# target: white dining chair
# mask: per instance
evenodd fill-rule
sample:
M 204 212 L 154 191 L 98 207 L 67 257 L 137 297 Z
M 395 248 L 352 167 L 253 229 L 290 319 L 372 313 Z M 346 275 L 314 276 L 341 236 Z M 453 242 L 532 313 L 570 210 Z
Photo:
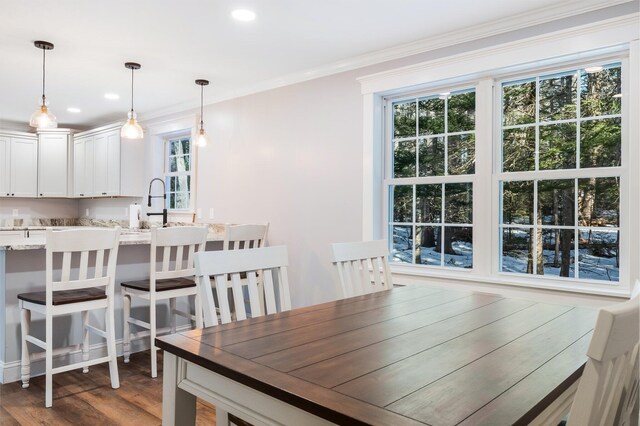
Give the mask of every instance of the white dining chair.
M 262 224 L 225 225 L 225 232 L 223 244 L 223 250 L 228 250 L 254 248 L 260 248 L 264 247 L 268 231 L 269 225 L 268 223 Z
M 176 333 L 176 314 L 195 322 L 196 327 L 202 327 L 202 309 L 195 279 L 194 258 L 196 253 L 204 250 L 208 231 L 207 227 L 186 226 L 167 228 L 151 228 L 151 237 L 149 279 L 121 283 L 121 289 L 124 302 L 123 307 L 124 322 L 123 339 L 123 348 L 124 362 L 128 364 L 130 357 L 130 343 L 132 339 L 150 337 L 151 359 L 151 377 L 157 377 L 157 348 L 154 343 L 157 335 L 165 332 Z M 134 297 L 149 301 L 149 322 L 131 316 L 131 304 Z M 169 299 L 169 316 L 170 324 L 168 328 L 162 329 L 157 329 L 157 302 Z M 194 296 L 195 314 L 176 310 L 176 298 Z M 144 329 L 135 333 L 131 332 L 130 324 Z M 159 265 L 157 261 L 157 252 L 160 248 L 162 252 Z
M 291 310 L 291 304 L 288 280 L 288 255 L 286 246 L 275 246 L 273 247 L 201 252 L 196 254 L 195 259 L 196 278 L 202 301 L 204 326 L 209 327 L 229 323 L 235 320 L 245 320 L 248 316 L 255 317 Z M 231 420 L 237 424 L 246 424 L 218 407 L 216 407 L 216 425 L 229 425 Z M 218 294 L 226 294 L 228 287 L 231 282 L 231 297 L 236 309 L 233 313 L 227 297 L 218 298 L 218 307 L 214 298 L 212 284 Z M 245 303 L 244 295 L 245 287 L 249 296 L 249 311 Z M 260 302 L 262 292 L 264 296 L 264 303 Z M 259 284 L 260 278 L 263 284 L 262 289 Z M 213 278 L 214 284 L 210 283 Z
M 392 278 L 388 262 L 389 252 L 386 240 L 372 240 L 374 241 L 339 243 L 331 244 L 331 259 L 337 270 L 338 280 L 336 288 L 338 294 L 345 298 L 389 289 L 393 287 Z
M 208 327 L 220 323 L 216 314 L 216 303 L 213 297 L 211 278 L 213 277 L 217 294 L 224 294 L 227 290 L 230 281 L 232 289 L 232 297 L 235 307 L 235 320 L 243 320 L 247 318 L 249 313 L 254 317 L 290 310 L 291 306 L 287 269 L 288 265 L 288 256 L 286 246 L 269 247 L 243 250 L 209 251 L 196 254 L 195 259 L 196 275 L 203 305 L 204 317 L 204 325 Z M 218 298 L 218 306 L 220 313 L 220 322 L 224 324 L 232 321 L 232 314 L 228 298 Z M 265 305 L 261 306 L 259 292 L 258 275 L 262 276 Z M 243 288 L 247 288 L 249 299 L 249 311 L 244 301 Z M 246 279 L 241 279 L 241 274 L 246 274 Z
M 639 360 L 638 353 L 640 334 L 640 298 L 636 296 L 628 301 L 600 310 L 592 338 L 587 353 L 588 359 L 571 408 L 568 421 L 568 426 L 623 425 L 638 425 L 638 397 L 639 375 L 638 364 Z
M 114 295 L 116 266 L 119 243 L 120 228 L 99 230 L 95 229 L 55 231 L 50 227 L 46 231 L 46 254 L 45 291 L 22 293 L 17 296 L 21 313 L 21 338 L 22 342 L 21 371 L 22 388 L 28 388 L 32 361 L 45 357 L 45 407 L 52 407 L 52 375 L 81 367 L 86 374 L 90 365 L 108 362 L 112 389 L 119 388 L 114 325 Z M 81 312 L 82 336 L 82 344 L 53 349 L 54 317 Z M 90 359 L 89 332 L 106 339 L 107 356 Z M 45 316 L 45 337 L 43 341 L 31 334 L 32 312 Z M 73 354 L 81 352 L 81 361 L 53 368 L 53 355 Z M 104 330 L 89 323 L 89 311 L 104 310 Z M 54 262 L 59 263 L 61 258 L 61 279 L 54 279 Z M 42 348 L 44 352 L 30 353 L 29 343 Z M 90 259 L 94 261 L 93 272 L 90 268 Z

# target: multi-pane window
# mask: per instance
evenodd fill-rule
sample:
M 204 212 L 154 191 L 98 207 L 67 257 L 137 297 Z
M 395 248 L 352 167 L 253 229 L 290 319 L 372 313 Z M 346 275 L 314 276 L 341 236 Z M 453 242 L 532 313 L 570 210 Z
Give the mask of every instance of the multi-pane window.
M 501 86 L 501 160 L 499 177 L 500 209 L 499 227 L 500 241 L 499 263 L 501 272 L 531 274 L 587 280 L 619 281 L 619 267 L 621 146 L 621 65 L 618 63 L 505 82 Z
M 166 140 L 166 170 L 165 179 L 167 195 L 167 208 L 173 210 L 188 210 L 191 206 L 191 187 L 192 165 L 192 145 L 190 137 L 180 137 Z
M 392 145 L 390 149 L 393 161 L 386 181 L 389 191 L 389 230 L 392 260 L 398 262 L 447 267 L 471 268 L 473 255 L 472 176 L 475 172 L 475 90 L 463 90 L 450 93 L 400 100 L 392 103 Z

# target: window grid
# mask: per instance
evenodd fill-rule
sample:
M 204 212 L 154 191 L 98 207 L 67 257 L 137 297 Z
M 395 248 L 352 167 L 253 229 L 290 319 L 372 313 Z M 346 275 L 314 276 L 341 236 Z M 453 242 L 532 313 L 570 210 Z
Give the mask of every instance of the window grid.
M 166 188 L 166 209 L 176 211 L 187 211 L 191 209 L 192 201 L 191 197 L 193 161 L 192 150 L 192 143 L 191 138 L 186 136 L 171 138 L 166 140 L 165 184 Z M 181 148 L 175 150 L 172 155 L 172 148 L 174 145 Z M 173 164 L 175 159 L 175 170 L 173 170 Z M 186 187 L 186 189 L 178 188 L 178 186 Z M 186 152 L 182 149 L 186 145 Z
M 580 277 L 580 242 L 581 232 L 617 232 L 617 257 L 620 257 L 619 222 L 620 201 L 618 193 L 618 226 L 581 226 L 579 208 L 579 180 L 586 178 L 604 178 L 601 173 L 592 173 L 594 168 L 583 168 L 581 162 L 581 123 L 595 120 L 618 119 L 622 120 L 622 111 L 617 114 L 607 114 L 582 116 L 582 68 L 562 73 L 539 75 L 531 79 L 525 79 L 502 84 L 500 95 L 501 114 L 500 119 L 500 145 L 501 149 L 499 183 L 500 187 L 499 246 L 499 272 L 529 276 L 538 276 L 538 237 L 546 230 L 573 230 L 573 276 L 552 276 L 561 279 L 572 279 L 602 283 L 602 281 Z M 540 127 L 546 125 L 554 125 L 574 122 L 576 127 L 575 146 L 575 168 L 555 169 L 540 169 Z M 576 75 L 576 117 L 569 119 L 540 121 L 540 81 L 563 75 Z M 546 180 L 568 180 L 573 179 L 573 225 L 542 225 L 539 216 L 539 182 Z M 535 154 L 534 171 L 504 171 L 504 130 L 530 128 L 535 127 Z M 503 183 L 514 181 L 533 181 L 533 189 L 532 224 L 504 224 L 502 201 L 503 195 Z M 529 81 L 535 81 L 535 122 L 504 126 L 504 87 L 523 83 Z M 503 271 L 504 252 L 503 247 L 504 229 L 520 229 L 533 230 L 533 253 L 529 253 L 532 265 L 532 274 Z M 618 178 L 618 191 L 620 191 L 621 170 L 620 165 L 606 168 L 609 172 L 605 177 Z M 565 177 L 542 179 L 545 173 L 559 171 L 561 170 Z M 619 280 L 619 275 L 612 279 L 607 270 L 608 280 L 616 284 Z M 605 65 L 604 69 L 621 67 L 620 63 Z M 517 174 L 513 177 L 509 176 L 513 173 Z
M 420 265 L 427 267 L 446 267 L 445 263 L 447 256 L 444 252 L 446 233 L 451 228 L 473 228 L 473 223 L 448 223 L 445 218 L 446 204 L 445 184 L 450 183 L 468 183 L 473 191 L 473 176 L 476 172 L 469 174 L 449 174 L 449 140 L 450 136 L 473 135 L 473 149 L 475 153 L 475 116 L 473 130 L 465 130 L 449 132 L 449 99 L 455 95 L 473 92 L 475 97 L 475 88 L 459 90 L 460 91 L 433 96 L 421 96 L 398 100 L 392 103 L 391 114 L 391 155 L 393 159 L 389 173 L 391 177 L 386 180 L 389 196 L 389 211 L 388 232 L 391 237 L 389 241 L 392 261 L 394 254 L 394 227 L 401 227 L 410 228 L 411 234 L 411 263 L 416 265 L 416 255 L 419 244 L 418 239 L 418 227 L 432 227 L 438 231 L 438 237 L 441 251 L 438 265 Z M 417 185 L 440 185 L 440 222 L 418 222 L 417 213 Z M 444 132 L 420 134 L 420 120 L 425 118 L 420 118 L 420 102 L 438 98 L 444 100 L 443 118 Z M 436 141 L 442 137 L 443 149 L 443 173 L 425 176 L 421 169 L 421 142 L 426 144 L 429 139 Z M 395 104 L 405 104 L 411 99 L 415 110 L 415 135 L 396 137 L 394 133 L 394 124 Z M 414 143 L 415 151 L 415 173 L 413 177 L 395 177 L 395 151 L 399 143 L 408 143 Z M 411 186 L 412 207 L 411 222 L 398 222 L 394 220 L 394 186 Z

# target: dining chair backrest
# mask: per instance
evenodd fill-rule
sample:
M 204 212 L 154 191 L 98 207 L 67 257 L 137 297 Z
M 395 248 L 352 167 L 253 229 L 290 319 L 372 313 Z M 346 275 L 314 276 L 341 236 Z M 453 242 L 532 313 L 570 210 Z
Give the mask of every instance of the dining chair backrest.
M 592 338 L 587 353 L 588 358 L 569 416 L 569 425 L 589 426 L 594 425 L 629 425 L 638 415 L 638 353 L 640 329 L 640 298 L 636 296 L 628 301 L 600 310 Z
M 114 291 L 116 265 L 119 242 L 120 228 L 110 229 L 88 229 L 55 231 L 51 228 L 46 228 L 46 276 L 46 304 L 48 308 L 53 304 L 53 291 L 84 289 L 98 287 L 104 287 L 107 294 L 113 295 Z M 62 263 L 60 280 L 54 280 L 53 272 L 54 264 L 61 255 Z M 90 258 L 95 259 L 93 277 L 89 273 L 89 264 Z M 71 266 L 76 264 L 74 259 L 78 259 L 77 275 Z M 105 256 L 107 260 L 105 272 Z
M 208 227 L 190 226 L 186 227 L 155 228 L 151 228 L 150 278 L 151 276 L 151 291 L 154 291 L 155 280 L 166 279 L 170 279 L 195 276 L 194 259 L 195 252 L 204 251 L 208 232 Z M 162 252 L 161 257 L 161 261 L 158 269 L 157 259 L 158 249 Z
M 372 240 L 374 241 L 339 243 L 332 244 L 332 261 L 336 267 L 339 280 L 338 292 L 345 298 L 388 289 L 393 286 L 388 260 L 389 252 L 386 240 Z
M 195 257 L 196 275 L 204 309 L 204 323 L 206 327 L 218 324 L 216 308 L 211 285 L 210 276 L 214 278 L 217 294 L 226 294 L 229 280 L 231 284 L 233 301 L 235 306 L 235 315 L 237 320 L 247 319 L 247 310 L 244 302 L 243 285 L 248 288 L 250 313 L 253 318 L 265 314 L 260 302 L 258 280 L 258 274 L 261 274 L 264 288 L 266 314 L 291 310 L 291 305 L 287 271 L 288 263 L 288 255 L 286 246 L 275 246 L 273 247 L 239 250 L 210 251 L 197 253 Z M 231 322 L 232 318 L 228 297 L 219 297 L 220 320 L 223 324 Z M 246 279 L 241 279 L 241 273 L 246 273 Z M 276 290 L 278 295 L 276 300 Z
M 245 249 L 252 248 L 260 248 L 264 247 L 269 225 L 265 224 L 225 225 L 225 234 L 223 244 L 223 250 Z

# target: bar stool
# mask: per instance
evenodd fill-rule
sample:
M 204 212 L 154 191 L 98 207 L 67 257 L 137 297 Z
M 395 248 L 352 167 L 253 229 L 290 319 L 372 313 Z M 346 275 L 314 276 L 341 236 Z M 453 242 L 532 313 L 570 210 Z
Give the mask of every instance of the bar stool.
M 120 228 L 100 230 L 93 229 L 79 230 L 55 231 L 51 228 L 46 229 L 46 291 L 18 294 L 21 319 L 22 352 L 21 375 L 23 389 L 29 386 L 31 361 L 45 357 L 46 370 L 45 407 L 52 407 L 52 375 L 81 367 L 86 374 L 89 366 L 108 361 L 112 388 L 119 388 L 119 383 L 114 326 L 114 294 L 116 263 L 119 244 Z M 53 349 L 53 317 L 80 312 L 82 320 L 83 339 L 81 344 Z M 107 355 L 89 360 L 89 331 L 106 339 Z M 30 333 L 32 311 L 45 316 L 45 340 L 38 339 Z M 53 355 L 77 353 L 82 351 L 82 361 L 53 368 Z M 89 310 L 105 309 L 105 330 L 89 324 Z M 62 268 L 60 280 L 54 280 L 53 275 L 54 255 L 57 261 L 62 256 Z M 29 353 L 29 342 L 43 349 L 44 353 Z M 89 264 L 90 255 L 95 258 L 94 272 L 90 275 Z M 72 270 L 72 258 L 79 258 L 79 268 Z M 105 254 L 108 259 L 105 275 L 104 265 Z
M 157 348 L 154 344 L 157 335 L 168 331 L 174 333 L 176 329 L 175 316 L 179 315 L 194 321 L 197 327 L 202 325 L 202 309 L 195 281 L 194 254 L 204 250 L 208 231 L 206 227 L 188 227 L 158 228 L 151 228 L 150 269 L 149 279 L 144 280 L 121 283 L 121 289 L 124 301 L 123 307 L 124 315 L 123 348 L 124 362 L 128 364 L 130 357 L 130 345 L 131 339 L 149 336 L 151 352 L 151 377 L 157 377 Z M 149 322 L 131 316 L 131 300 L 134 296 L 149 301 Z M 170 307 L 170 327 L 161 330 L 157 330 L 157 302 L 168 299 Z M 176 310 L 176 297 L 194 296 L 195 315 Z M 131 333 L 130 324 L 145 329 L 135 333 Z M 157 255 L 157 249 L 162 249 L 161 261 L 158 266 Z

